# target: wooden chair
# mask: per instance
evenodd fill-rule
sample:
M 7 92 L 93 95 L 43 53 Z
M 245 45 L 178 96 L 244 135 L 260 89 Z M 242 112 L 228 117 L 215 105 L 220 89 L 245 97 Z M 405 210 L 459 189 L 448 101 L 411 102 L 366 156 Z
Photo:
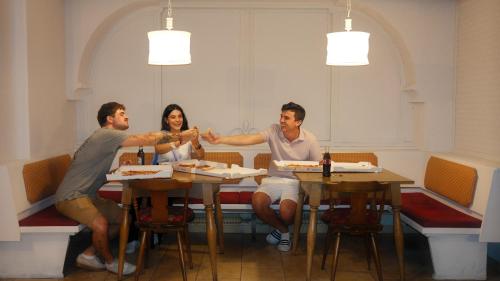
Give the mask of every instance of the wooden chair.
M 342 182 L 338 184 L 326 185 L 330 192 L 330 209 L 323 214 L 321 218 L 328 226 L 321 268 L 324 269 L 327 254 L 333 240 L 333 255 L 331 277 L 331 281 L 335 280 L 335 275 L 337 267 L 341 234 L 345 233 L 353 235 L 360 235 L 365 236 L 365 243 L 367 256 L 368 268 L 370 268 L 370 247 L 375 262 L 378 280 L 383 281 L 380 259 L 376 240 L 376 236 L 383 228 L 380 221 L 385 205 L 386 192 L 389 188 L 389 185 L 375 182 L 365 182 L 361 183 L 351 182 Z M 344 202 L 343 197 L 348 197 L 349 207 L 338 207 L 340 201 Z
M 254 158 L 254 168 L 257 169 L 261 169 L 261 168 L 265 169 L 269 169 L 269 167 L 271 159 L 271 153 L 258 153 Z M 258 176 L 254 177 L 255 181 L 260 185 L 263 178 L 268 176 Z
M 184 183 L 173 180 L 165 180 L 151 179 L 149 180 L 138 180 L 130 182 L 130 186 L 134 191 L 134 198 L 133 203 L 136 215 L 136 224 L 140 231 L 140 244 L 135 279 L 137 281 L 144 265 L 144 255 L 152 232 L 159 233 L 176 232 L 181 269 L 184 281 L 188 280 L 185 265 L 185 254 L 191 269 L 193 267 L 191 253 L 188 230 L 188 223 L 194 219 L 194 212 L 188 207 L 189 199 L 189 192 L 192 186 L 192 183 Z M 184 203 L 182 207 L 168 206 L 168 190 L 185 189 Z M 151 198 L 151 208 L 141 209 L 138 204 L 136 194 L 144 190 L 149 191 Z

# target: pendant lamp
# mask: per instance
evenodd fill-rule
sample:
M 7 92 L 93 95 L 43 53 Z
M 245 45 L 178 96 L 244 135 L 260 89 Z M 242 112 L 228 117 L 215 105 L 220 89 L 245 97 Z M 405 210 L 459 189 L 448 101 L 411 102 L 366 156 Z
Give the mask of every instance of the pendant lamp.
M 345 31 L 341 32 L 327 33 L 327 54 L 326 65 L 346 66 L 368 65 L 369 39 L 370 33 L 357 31 L 352 31 L 352 19 L 350 18 L 351 4 L 351 0 L 347 0 L 347 16 L 345 20 Z
M 148 63 L 152 65 L 182 65 L 191 63 L 190 44 L 191 32 L 173 30 L 173 23 L 171 3 L 170 0 L 168 2 L 168 6 L 166 22 L 166 29 L 153 31 L 148 32 L 149 44 L 149 54 Z

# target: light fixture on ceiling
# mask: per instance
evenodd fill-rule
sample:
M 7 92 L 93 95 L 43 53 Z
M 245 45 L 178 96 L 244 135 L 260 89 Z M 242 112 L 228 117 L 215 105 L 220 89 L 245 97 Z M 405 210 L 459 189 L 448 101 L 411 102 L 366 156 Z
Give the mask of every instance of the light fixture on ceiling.
M 191 32 L 173 30 L 173 23 L 171 1 L 169 0 L 168 3 L 166 23 L 166 29 L 153 31 L 148 32 L 149 44 L 149 54 L 148 63 L 154 65 L 182 65 L 191 63 L 190 44 Z
M 345 19 L 345 31 L 339 32 L 328 33 L 327 38 L 328 42 L 327 47 L 327 55 L 326 64 L 329 65 L 345 66 L 368 65 L 369 39 L 370 33 L 357 31 L 352 31 L 352 19 L 350 18 L 351 4 L 351 0 L 347 0 L 347 16 Z

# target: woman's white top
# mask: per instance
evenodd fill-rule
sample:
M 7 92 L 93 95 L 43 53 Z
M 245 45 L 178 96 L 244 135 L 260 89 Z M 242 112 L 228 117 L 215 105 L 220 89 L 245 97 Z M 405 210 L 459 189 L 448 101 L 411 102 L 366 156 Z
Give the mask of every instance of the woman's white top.
M 174 162 L 182 160 L 187 160 L 191 159 L 191 155 L 193 150 L 191 141 L 181 145 L 174 149 L 166 153 L 162 154 L 158 154 L 158 163 L 170 162 Z

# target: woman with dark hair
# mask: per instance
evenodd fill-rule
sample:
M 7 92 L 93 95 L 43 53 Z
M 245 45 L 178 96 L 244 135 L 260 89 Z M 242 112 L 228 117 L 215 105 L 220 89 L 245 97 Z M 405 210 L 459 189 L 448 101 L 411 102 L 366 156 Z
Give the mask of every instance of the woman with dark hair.
M 199 141 L 199 133 L 197 128 L 189 129 L 188 122 L 183 110 L 178 104 L 170 104 L 165 109 L 162 116 L 161 126 L 161 130 L 176 134 L 180 133 L 187 130 L 193 130 L 194 132 L 193 136 L 190 141 L 180 145 L 180 141 L 159 144 L 155 145 L 155 151 L 157 155 L 157 163 L 168 162 L 172 162 L 189 159 L 200 159 L 204 157 L 204 150 Z

